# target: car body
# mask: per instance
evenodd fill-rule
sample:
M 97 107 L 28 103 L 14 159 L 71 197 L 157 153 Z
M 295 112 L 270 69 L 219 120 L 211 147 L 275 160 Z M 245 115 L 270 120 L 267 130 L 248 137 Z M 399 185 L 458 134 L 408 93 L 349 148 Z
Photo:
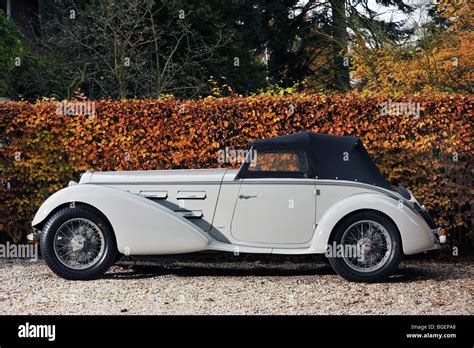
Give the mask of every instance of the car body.
M 154 171 L 84 172 L 78 184 L 74 183 L 50 196 L 39 209 L 32 223 L 34 230 L 42 236 L 41 249 L 49 266 L 62 277 L 73 279 L 87 279 L 97 276 L 112 264 L 93 270 L 86 266 L 75 267 L 61 259 L 56 249 L 58 244 L 71 254 L 85 252 L 89 227 L 90 231 L 106 229 L 110 240 L 103 234 L 98 237 L 101 246 L 90 249 L 103 257 L 105 243 L 116 253 L 126 255 L 158 255 L 213 251 L 244 253 L 299 255 L 306 254 L 325 254 L 334 241 L 334 232 L 356 215 L 352 232 L 359 240 L 353 246 L 365 248 L 364 254 L 374 253 L 375 245 L 367 238 L 369 234 L 378 235 L 382 254 L 394 253 L 391 267 L 387 270 L 375 269 L 371 271 L 348 267 L 351 263 L 334 257 L 328 258 L 343 266 L 339 273 L 348 280 L 373 281 L 388 276 L 398 265 L 403 255 L 411 255 L 440 248 L 439 239 L 440 232 L 429 215 L 407 189 L 393 190 L 370 157 L 359 138 L 335 136 L 305 132 L 255 141 L 249 144 L 250 153 L 256 153 L 255 159 L 248 157 L 239 169 L 158 170 Z M 58 237 L 60 227 L 68 231 Z M 106 262 L 97 256 L 96 263 Z M 83 220 L 74 220 L 78 216 Z

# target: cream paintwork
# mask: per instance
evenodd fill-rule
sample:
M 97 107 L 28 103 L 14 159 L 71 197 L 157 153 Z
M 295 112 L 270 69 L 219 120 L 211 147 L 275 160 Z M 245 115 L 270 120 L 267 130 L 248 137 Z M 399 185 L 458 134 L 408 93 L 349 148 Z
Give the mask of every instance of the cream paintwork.
M 49 197 L 39 209 L 32 223 L 34 227 L 45 219 L 55 208 L 61 205 L 74 202 L 76 204 L 85 203 L 95 207 L 107 217 L 115 233 L 119 251 L 123 254 L 136 255 L 148 255 L 157 253 L 162 254 L 186 253 L 206 249 L 210 241 L 207 235 L 200 229 L 178 214 L 137 194 L 133 194 L 114 188 L 97 185 L 75 185 L 61 190 Z
M 99 173 L 86 172 L 81 178 L 80 183 L 101 185 L 113 187 L 137 194 L 150 197 L 157 196 L 157 198 L 161 192 L 166 198 L 156 200 L 167 208 L 174 212 L 183 211 L 189 211 L 200 215 L 202 219 L 194 219 L 190 221 L 204 231 L 209 231 L 211 228 L 217 200 L 220 188 L 220 184 L 226 171 L 225 169 L 201 169 L 199 170 L 186 170 L 136 171 L 109 172 Z M 204 199 L 187 197 L 186 193 L 204 193 Z
M 401 234 L 404 253 L 408 255 L 414 254 L 425 251 L 432 248 L 436 244 L 433 233 L 424 220 L 419 217 L 411 210 L 403 204 L 399 205 L 398 201 L 386 197 L 378 193 L 361 193 L 352 195 L 338 201 L 327 210 L 320 220 L 315 232 L 312 248 L 317 253 L 324 253 L 325 247 L 318 241 L 327 241 L 334 226 L 345 216 L 357 210 L 369 209 L 379 211 L 390 217 L 396 224 Z
M 187 170 L 95 173 L 87 172 L 81 177 L 80 184 L 60 190 L 45 201 L 38 211 L 31 225 L 38 226 L 58 207 L 72 202 L 89 204 L 101 211 L 109 220 L 115 233 L 119 250 L 122 254 L 139 255 L 170 254 L 209 250 L 216 250 L 233 252 L 293 254 L 305 254 L 324 253 L 332 230 L 339 220 L 351 212 L 363 209 L 371 209 L 380 211 L 391 217 L 399 229 L 405 254 L 412 254 L 436 248 L 437 244 L 432 232 L 423 219 L 406 206 L 399 207 L 399 200 L 405 200 L 394 192 L 374 187 L 370 185 L 344 181 L 303 179 L 247 179 L 251 185 L 271 187 L 281 192 L 281 200 L 285 202 L 295 193 L 294 186 L 306 187 L 309 193 L 302 201 L 296 196 L 296 204 L 307 202 L 313 194 L 316 204 L 314 219 L 285 219 L 284 210 L 280 210 L 274 221 L 268 219 L 258 227 L 257 214 L 251 220 L 260 230 L 259 239 L 249 240 L 247 231 L 235 231 L 234 217 L 242 180 L 235 180 L 236 170 L 217 169 L 213 170 Z M 264 238 L 265 234 L 270 234 L 276 227 L 270 223 L 294 227 L 291 231 L 305 229 L 304 233 L 294 239 Z M 272 204 L 278 200 L 280 195 L 274 195 L 271 201 L 255 206 L 263 216 L 269 216 L 276 210 Z M 195 212 L 202 212 L 202 219 L 187 220 L 178 212 L 181 208 Z M 147 195 L 158 199 L 154 202 L 144 196 Z M 314 231 L 313 222 L 318 225 Z M 247 228 L 245 222 L 240 228 Z M 317 196 L 315 188 L 320 191 Z M 192 192 L 197 192 L 193 198 Z
M 257 243 L 265 245 L 280 245 L 284 244 L 292 246 L 310 242 L 314 232 L 316 197 L 314 193 L 315 186 L 314 179 L 298 179 L 299 183 L 294 185 L 294 179 L 288 184 L 281 183 L 283 179 L 274 184 L 270 183 L 263 184 L 260 179 L 246 179 L 241 181 L 239 194 L 235 207 L 231 228 L 232 236 L 239 241 Z
M 220 182 L 226 172 L 226 169 L 194 169 L 192 170 L 180 169 L 174 170 L 160 170 L 138 171 L 125 171 L 103 172 L 98 173 L 87 171 L 81 177 L 80 183 L 92 183 L 96 184 L 117 183 L 156 183 L 154 182 L 165 183 L 170 183 L 174 182 L 187 183 Z
M 424 220 L 403 203 L 404 199 L 393 192 L 382 189 L 378 192 L 375 192 L 373 186 L 366 184 L 358 184 L 353 187 L 354 183 L 345 182 L 341 182 L 334 180 L 316 180 L 316 186 L 320 192 L 317 202 L 317 211 L 316 215 L 317 227 L 312 246 L 316 252 L 324 252 L 317 240 L 328 240 L 330 233 L 337 222 L 345 216 L 356 210 L 368 209 L 381 211 L 391 218 L 397 226 L 400 232 L 402 238 L 403 250 L 406 255 L 414 254 L 425 251 L 437 245 L 436 241 L 430 228 Z M 392 198 L 387 197 L 391 194 Z

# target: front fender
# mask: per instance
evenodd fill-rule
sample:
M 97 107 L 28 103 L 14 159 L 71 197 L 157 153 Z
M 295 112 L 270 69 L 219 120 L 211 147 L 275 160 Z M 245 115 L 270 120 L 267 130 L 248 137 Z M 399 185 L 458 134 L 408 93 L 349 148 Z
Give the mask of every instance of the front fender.
M 122 254 L 137 255 L 170 254 L 191 252 L 203 250 L 207 248 L 209 241 L 203 231 L 180 215 L 169 209 L 142 196 L 106 186 L 82 184 L 65 188 L 52 195 L 41 205 L 32 222 L 33 226 L 39 225 L 59 206 L 73 202 L 89 204 L 103 213 L 109 221 L 115 233 L 118 249 Z
M 406 255 L 416 254 L 431 249 L 435 243 L 433 233 L 425 221 L 408 207 L 404 205 L 399 205 L 398 201 L 394 199 L 378 193 L 360 193 L 345 198 L 339 201 L 326 211 L 319 221 L 318 225 L 315 232 L 312 244 L 312 249 L 319 253 L 324 253 L 328 244 L 331 233 L 338 222 L 350 213 L 361 210 L 373 210 L 382 212 L 391 218 L 396 225 L 401 235 L 403 251 Z

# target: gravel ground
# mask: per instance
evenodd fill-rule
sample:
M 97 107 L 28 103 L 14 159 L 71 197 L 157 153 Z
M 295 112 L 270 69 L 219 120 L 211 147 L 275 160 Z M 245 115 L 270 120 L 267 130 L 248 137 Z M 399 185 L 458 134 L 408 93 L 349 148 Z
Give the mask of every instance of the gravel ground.
M 410 260 L 402 263 L 396 275 L 384 283 L 372 284 L 349 283 L 333 273 L 328 265 L 323 263 L 306 263 L 295 265 L 289 262 L 267 263 L 259 261 L 243 262 L 163 262 L 154 266 L 114 266 L 101 280 L 81 282 L 67 281 L 53 275 L 42 261 L 0 260 L 0 314 L 336 314 L 474 314 L 474 266 L 471 258 L 458 261 Z

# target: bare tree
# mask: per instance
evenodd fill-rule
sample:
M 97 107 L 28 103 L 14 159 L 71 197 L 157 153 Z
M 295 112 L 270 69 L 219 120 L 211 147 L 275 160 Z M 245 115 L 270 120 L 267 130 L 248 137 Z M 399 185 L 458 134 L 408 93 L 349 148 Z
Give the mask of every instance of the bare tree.
M 136 96 L 145 97 L 172 94 L 192 96 L 203 91 L 203 64 L 213 58 L 215 51 L 227 43 L 222 33 L 216 33 L 214 42 L 201 40 L 199 35 L 187 20 L 187 13 L 174 2 L 145 0 L 114 1 L 112 0 L 79 2 L 65 1 L 55 3 L 50 15 L 43 20 L 41 36 L 36 37 L 36 45 L 42 50 L 43 54 L 60 63 L 62 69 L 57 69 L 66 85 L 68 97 L 79 87 L 95 95 L 125 98 Z

